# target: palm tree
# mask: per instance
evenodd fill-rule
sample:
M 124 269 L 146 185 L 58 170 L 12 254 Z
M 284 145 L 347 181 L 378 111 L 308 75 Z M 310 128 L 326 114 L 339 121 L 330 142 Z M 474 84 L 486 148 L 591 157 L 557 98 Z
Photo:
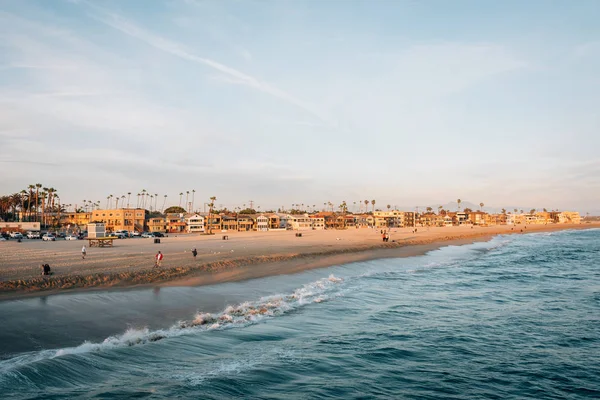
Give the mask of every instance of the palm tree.
M 364 200 L 365 208 L 365 213 L 369 212 L 368 211 L 368 206 L 369 202 L 368 200 Z
M 46 225 L 45 217 L 44 210 L 45 212 L 46 200 L 48 195 L 46 191 L 43 191 L 39 193 L 39 194 L 42 201 L 41 218 L 42 223 L 45 225 Z
M 109 209 L 109 201 L 111 196 L 110 195 L 106 198 L 107 200 L 106 209 Z
M 166 193 L 164 196 L 164 198 L 162 210 L 163 214 L 164 212 L 165 206 L 167 197 Z
M 387 204 L 388 213 L 390 211 L 391 205 L 389 204 Z
M 125 195 L 123 195 L 121 196 L 122 202 L 121 201 L 122 205 L 122 209 L 125 202 Z
M 10 202 L 13 209 L 13 221 L 16 221 L 17 207 L 21 201 L 21 195 L 18 193 L 14 193 L 14 194 L 10 196 Z
M 484 205 L 484 203 L 482 202 L 478 205 L 480 205 L 480 210 L 481 212 Z
M 38 216 L 39 198 L 39 189 L 42 188 L 42 184 L 38 183 L 36 183 L 35 186 L 36 191 L 35 210 L 35 217 L 36 221 L 38 220 Z
M 376 202 L 375 200 L 371 200 L 372 208 L 373 213 L 374 213 L 374 209 Z
M 27 195 L 27 191 L 26 190 L 22 190 L 20 193 L 21 201 L 21 212 L 19 220 L 21 222 L 23 221 L 24 213 L 24 206 L 25 196 Z
M 127 195 L 127 208 L 131 207 L 130 206 L 130 200 L 131 192 L 128 192 Z
M 502 208 L 501 211 L 502 214 L 506 214 L 506 209 L 504 208 Z
M 140 208 L 140 198 L 141 194 L 139 193 L 137 193 L 137 199 L 136 208 Z
M 191 212 L 195 211 L 194 210 L 195 194 L 195 189 L 193 189 L 192 192 L 192 199 Z
M 154 210 L 157 211 L 157 204 L 158 194 L 156 194 L 154 195 L 155 203 Z
M 431 208 L 433 207 L 426 207 L 426 211 L 429 213 L 431 213 L 433 209 Z
M 145 209 L 146 205 L 146 201 L 147 191 L 146 189 L 142 189 L 142 208 Z
M 457 199 L 457 207 L 459 212 L 460 210 L 460 205 L 462 201 L 460 200 L 462 199 Z
M 118 205 L 120 197 L 118 196 L 117 195 L 115 202 L 115 208 L 118 209 Z
M 185 209 L 188 210 L 189 206 L 188 203 L 189 197 L 189 193 L 191 192 L 187 191 L 186 192 L 186 201 L 185 205 L 186 205 Z
M 515 214 L 517 213 L 518 209 L 514 208 L 516 209 L 513 210 Z
M 210 197 L 211 202 L 209 204 L 209 216 L 208 220 L 209 224 L 209 234 L 213 233 L 212 232 L 212 220 L 211 222 L 212 211 L 214 207 L 214 204 L 217 198 L 214 196 L 212 197 Z
M 440 214 L 442 209 L 443 209 L 443 206 L 439 205 L 441 206 L 438 206 L 438 214 Z
M 28 220 L 31 221 L 31 201 L 33 197 L 33 189 L 35 189 L 35 184 L 34 186 L 33 184 L 28 186 L 29 191 L 28 206 L 28 213 L 29 215 Z
M 180 194 L 180 200 L 179 207 L 181 207 L 182 198 L 183 194 L 183 192 L 180 192 L 179 196 Z

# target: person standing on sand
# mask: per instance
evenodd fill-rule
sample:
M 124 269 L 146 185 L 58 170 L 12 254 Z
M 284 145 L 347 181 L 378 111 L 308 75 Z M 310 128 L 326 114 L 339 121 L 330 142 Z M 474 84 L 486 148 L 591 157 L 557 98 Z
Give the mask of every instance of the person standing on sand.
M 82 255 L 82 259 L 85 259 L 86 255 L 86 248 L 84 244 L 81 251 Z
M 160 250 L 159 250 L 155 256 L 155 263 L 154 267 L 161 267 L 162 261 L 164 256 L 163 255 Z
M 193 248 L 192 250 L 192 254 L 194 258 L 195 259 L 197 255 L 197 251 L 196 248 Z

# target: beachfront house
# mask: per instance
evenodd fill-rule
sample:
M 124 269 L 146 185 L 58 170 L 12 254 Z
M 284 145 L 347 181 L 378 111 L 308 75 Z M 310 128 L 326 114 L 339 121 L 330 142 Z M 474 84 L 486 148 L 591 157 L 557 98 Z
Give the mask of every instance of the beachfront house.
M 222 230 L 225 231 L 237 231 L 238 227 L 237 218 L 231 215 L 223 214 L 221 216 L 221 222 Z
M 269 229 L 281 229 L 280 226 L 280 217 L 276 214 L 270 214 L 269 217 Z
M 488 215 L 484 212 L 480 211 L 473 211 L 469 213 L 468 214 L 468 220 L 471 224 L 476 225 L 484 225 L 486 224 L 486 220 L 485 215 Z
M 253 217 L 253 216 L 246 214 L 237 214 L 237 219 L 238 231 L 250 231 L 254 230 L 255 225 L 255 221 Z
M 184 233 L 187 229 L 187 225 L 184 213 L 168 213 L 165 218 L 167 223 L 167 232 L 172 233 Z
M 158 232 L 163 233 L 167 232 L 167 222 L 165 217 L 152 217 L 154 218 L 149 218 L 147 224 L 149 233 L 150 232 Z
M 222 216 L 218 214 L 211 214 L 205 216 L 205 230 L 208 232 L 217 232 L 222 230 Z
M 269 218 L 264 215 L 260 215 L 256 217 L 256 230 L 259 231 L 268 231 L 269 229 Z
M 325 228 L 325 221 L 324 217 L 315 215 L 314 215 L 309 216 L 309 217 L 311 221 L 311 228 L 314 230 L 324 230 Z
M 308 230 L 312 229 L 312 223 L 311 218 L 309 218 L 307 214 L 295 214 L 293 215 L 289 215 L 288 221 L 289 225 L 292 230 Z
M 278 215 L 279 219 L 279 229 L 291 229 L 291 225 L 289 222 L 289 220 L 290 216 L 286 214 L 280 214 Z
M 192 233 L 205 232 L 205 217 L 197 212 L 192 214 L 187 214 L 185 220 L 187 225 L 186 229 L 188 233 Z

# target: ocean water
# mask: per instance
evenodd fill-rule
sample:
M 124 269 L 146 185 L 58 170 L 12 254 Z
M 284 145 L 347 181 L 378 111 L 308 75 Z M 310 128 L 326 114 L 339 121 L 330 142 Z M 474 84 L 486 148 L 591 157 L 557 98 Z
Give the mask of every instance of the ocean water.
M 0 302 L 0 397 L 4 399 L 122 399 L 126 398 L 179 399 L 309 399 L 334 398 L 355 399 L 600 399 L 600 229 L 494 237 L 493 241 L 440 249 L 419 257 L 362 262 L 301 273 L 206 287 L 94 292 Z

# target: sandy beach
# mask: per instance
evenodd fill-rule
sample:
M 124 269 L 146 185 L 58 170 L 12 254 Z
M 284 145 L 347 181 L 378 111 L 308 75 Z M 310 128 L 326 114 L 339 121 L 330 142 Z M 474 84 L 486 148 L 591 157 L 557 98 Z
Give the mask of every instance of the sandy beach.
M 171 235 L 161 239 L 161 244 L 155 244 L 152 239 L 136 238 L 116 240 L 113 248 L 89 248 L 86 241 L 68 241 L 44 242 L 37 240 L 18 242 L 14 241 L 0 242 L 0 298 L 14 298 L 48 291 L 81 290 L 112 287 L 131 287 L 143 285 L 200 285 L 236 280 L 243 280 L 278 274 L 289 274 L 308 269 L 379 258 L 417 256 L 442 246 L 466 244 L 478 240 L 489 240 L 493 235 L 529 233 L 569 229 L 581 229 L 598 228 L 600 224 L 582 224 L 578 225 L 544 225 L 516 226 L 419 228 L 415 234 L 412 228 L 392 229 L 389 243 L 383 243 L 379 230 L 359 229 L 316 231 L 303 231 L 300 238 L 290 231 L 252 232 L 229 232 L 212 235 Z M 40 277 L 40 263 L 49 263 L 54 275 L 48 278 Z M 159 250 L 165 255 L 162 267 L 153 269 L 155 253 Z M 80 250 L 85 243 L 88 255 L 83 261 Z M 195 247 L 199 253 L 195 259 L 190 251 Z M 224 234 L 229 235 L 229 240 L 221 239 Z

